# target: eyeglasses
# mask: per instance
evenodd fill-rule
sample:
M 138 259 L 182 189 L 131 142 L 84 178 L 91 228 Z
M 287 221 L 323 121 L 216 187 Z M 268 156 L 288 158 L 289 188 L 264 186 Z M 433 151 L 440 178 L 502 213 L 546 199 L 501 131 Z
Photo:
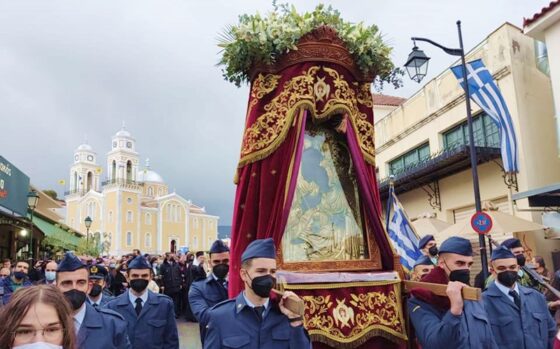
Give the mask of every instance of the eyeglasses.
M 27 342 L 33 340 L 38 332 L 42 332 L 42 337 L 47 340 L 55 340 L 61 337 L 64 332 L 63 326 L 55 326 L 39 329 L 23 328 L 19 328 L 14 331 L 14 338 L 22 342 Z

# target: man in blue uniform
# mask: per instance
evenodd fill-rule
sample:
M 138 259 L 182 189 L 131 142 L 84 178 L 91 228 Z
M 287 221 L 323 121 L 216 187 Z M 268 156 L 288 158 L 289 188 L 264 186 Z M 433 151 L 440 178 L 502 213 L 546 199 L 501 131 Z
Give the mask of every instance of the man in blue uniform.
M 92 282 L 92 287 L 88 295 L 87 299 L 88 303 L 95 307 L 105 307 L 108 302 L 114 298 L 111 293 L 106 287 L 106 280 L 108 273 L 107 269 L 101 265 L 91 265 L 89 268 L 90 273 L 89 278 L 91 284 Z
M 437 296 L 430 291 L 423 289 L 415 289 L 411 290 L 412 297 L 408 300 L 408 310 L 411 321 L 416 331 L 417 337 L 422 348 L 430 349 L 441 348 L 468 349 L 474 348 L 481 349 L 497 349 L 489 322 L 485 311 L 482 302 L 463 300 L 461 292 L 462 288 L 468 285 L 470 280 L 470 269 L 473 263 L 472 248 L 468 240 L 458 237 L 451 237 L 443 242 L 440 247 L 437 266 L 428 274 L 421 278 L 423 282 L 447 284 L 447 297 Z
M 414 281 L 420 281 L 422 277 L 430 273 L 433 269 L 435 267 L 430 258 L 430 257 L 423 255 L 417 260 L 416 261 L 413 267 L 413 270 L 411 274 L 411 280 Z
M 437 260 L 438 252 L 437 244 L 433 235 L 429 234 L 422 237 L 419 241 L 419 249 L 421 250 L 422 254 L 430 258 L 430 259 L 435 266 L 437 264 Z
M 95 308 L 86 302 L 87 295 L 93 286 L 89 282 L 89 271 L 86 266 L 74 255 L 69 251 L 60 263 L 57 270 L 56 277 L 56 285 L 63 293 L 74 311 L 73 315 L 75 328 L 77 335 L 77 348 L 84 349 L 106 349 L 110 348 L 119 349 L 130 349 L 131 347 L 126 330 L 126 322 L 122 316 L 113 311 L 101 308 Z
M 543 295 L 534 289 L 522 286 L 518 283 L 519 277 L 518 273 L 519 267 L 516 257 L 511 251 L 503 247 L 494 250 L 492 254 L 491 266 L 494 280 L 483 294 L 483 302 L 488 315 L 497 344 L 500 348 L 517 349 L 551 349 L 556 331 L 556 324 L 548 310 L 546 301 Z
M 128 335 L 134 349 L 179 349 L 179 343 L 173 302 L 168 296 L 151 292 L 147 288 L 149 281 L 153 279 L 152 269 L 143 256 L 138 256 L 128 263 L 127 276 L 130 288 L 107 304 L 107 308 L 114 310 L 122 315 L 128 321 Z
M 311 346 L 310 340 L 303 326 L 303 318 L 284 307 L 284 300 L 288 297 L 298 298 L 293 292 L 286 291 L 279 304 L 270 300 L 269 295 L 275 283 L 276 263 L 276 253 L 273 239 L 266 239 L 252 241 L 242 255 L 240 275 L 246 289 L 235 298 L 218 304 L 208 312 L 208 322 L 204 344 L 205 349 L 237 348 L 254 349 L 305 349 Z
M 215 305 L 228 299 L 227 282 L 227 276 L 229 268 L 229 249 L 222 241 L 218 239 L 212 245 L 209 252 L 210 259 L 210 263 L 212 267 L 212 272 L 206 279 L 197 281 L 192 284 L 188 295 L 188 299 L 192 311 L 199 324 L 201 341 L 204 342 L 205 330 L 207 323 L 207 318 L 206 314 L 209 309 Z

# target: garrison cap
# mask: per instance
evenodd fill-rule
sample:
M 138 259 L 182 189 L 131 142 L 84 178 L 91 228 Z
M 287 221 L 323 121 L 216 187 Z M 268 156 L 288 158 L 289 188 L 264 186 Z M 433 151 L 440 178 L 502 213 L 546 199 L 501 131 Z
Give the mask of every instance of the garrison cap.
M 267 239 L 258 239 L 251 242 L 247 247 L 243 253 L 241 257 L 241 261 L 243 262 L 249 259 L 258 258 L 263 258 L 276 259 L 276 251 L 274 243 L 272 237 Z
M 414 267 L 421 265 L 433 265 L 433 263 L 429 257 L 424 255 L 415 261 L 413 268 Z
M 57 271 L 58 272 L 68 272 L 75 271 L 79 269 L 86 268 L 86 265 L 77 257 L 71 252 L 66 252 L 63 259 L 61 261 L 58 266 Z
M 218 239 L 219 240 L 214 241 L 209 251 L 210 254 L 214 253 L 218 253 L 229 252 L 230 250 L 224 243 L 222 240 Z
M 108 273 L 107 269 L 103 266 L 99 264 L 95 264 L 97 265 L 93 265 L 89 266 L 90 275 L 89 276 L 90 279 L 105 279 L 108 274 Z
M 445 240 L 441 245 L 439 249 L 439 254 L 448 253 L 453 253 L 465 256 L 473 256 L 472 246 L 469 240 L 461 237 L 454 236 Z
M 491 258 L 492 261 L 500 259 L 516 259 L 516 257 L 509 249 L 504 246 L 500 246 L 500 247 L 493 250 Z
M 136 257 L 129 262 L 128 263 L 128 270 L 133 269 L 151 269 L 151 267 L 143 256 L 140 255 Z
M 423 249 L 429 241 L 435 240 L 433 235 L 429 234 L 423 237 L 419 240 L 419 249 Z
M 520 240 L 516 238 L 511 238 L 504 240 L 501 245 L 507 247 L 505 248 L 511 249 L 521 247 L 523 247 Z

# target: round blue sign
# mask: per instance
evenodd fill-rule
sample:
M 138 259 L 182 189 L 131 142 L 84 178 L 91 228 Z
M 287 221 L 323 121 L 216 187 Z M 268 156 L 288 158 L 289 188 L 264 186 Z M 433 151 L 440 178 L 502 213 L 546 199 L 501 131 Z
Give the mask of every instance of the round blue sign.
M 491 230 L 493 223 L 492 224 L 492 219 L 487 213 L 483 212 L 477 212 L 472 216 L 471 221 L 471 225 L 473 229 L 474 230 L 479 234 L 487 234 Z

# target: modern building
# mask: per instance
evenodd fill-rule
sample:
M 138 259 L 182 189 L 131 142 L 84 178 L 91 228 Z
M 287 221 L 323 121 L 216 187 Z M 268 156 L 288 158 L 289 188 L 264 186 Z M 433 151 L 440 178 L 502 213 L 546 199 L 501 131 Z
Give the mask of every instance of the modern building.
M 454 224 L 471 217 L 475 210 L 469 151 L 464 91 L 450 70 L 446 69 L 426 84 L 405 102 L 386 115 L 376 114 L 376 157 L 382 202 L 387 199 L 390 175 L 394 176 L 396 192 L 410 218 L 428 213 L 437 215 L 438 219 Z M 505 23 L 491 33 L 478 45 L 467 54 L 467 61 L 481 58 L 500 88 L 511 114 L 517 138 L 519 153 L 519 174 L 511 176 L 504 174 L 500 154 L 499 130 L 489 117 L 473 102 L 474 134 L 479 163 L 478 168 L 482 201 L 491 201 L 500 211 L 541 223 L 541 212 L 532 212 L 526 199 L 512 200 L 512 196 L 519 192 L 552 184 L 560 181 L 560 160 L 558 156 L 556 125 L 551 82 L 546 63 L 539 59 L 539 43 L 512 24 Z M 532 255 L 542 255 L 551 267 L 552 254 L 560 248 L 560 242 L 548 239 L 543 230 L 536 232 L 522 232 L 514 234 L 521 239 Z M 464 235 L 478 248 L 478 236 L 473 232 Z M 430 50 L 439 50 L 426 44 L 422 49 L 429 55 Z M 439 242 L 448 236 L 435 236 Z M 509 236 L 499 236 L 497 240 L 503 240 Z
M 136 141 L 124 127 L 112 137 L 111 149 L 107 154 L 107 179 L 101 183 L 102 169 L 98 162 L 97 154 L 89 144 L 82 144 L 75 150 L 74 161 L 70 169 L 70 189 L 66 194 L 67 211 L 66 220 L 67 224 L 83 232 L 87 231 L 84 222 L 86 216 L 92 219 L 90 233 L 100 233 L 103 253 L 118 255 L 130 252 L 136 248 L 145 253 L 161 253 L 178 250 L 182 247 L 188 247 L 191 251 L 208 250 L 212 242 L 217 239 L 218 217 L 207 213 L 204 207 L 198 206 L 174 192 L 169 192 L 169 188 L 161 176 L 151 168 L 148 159 L 144 168 L 140 169 L 140 159 L 136 147 Z

